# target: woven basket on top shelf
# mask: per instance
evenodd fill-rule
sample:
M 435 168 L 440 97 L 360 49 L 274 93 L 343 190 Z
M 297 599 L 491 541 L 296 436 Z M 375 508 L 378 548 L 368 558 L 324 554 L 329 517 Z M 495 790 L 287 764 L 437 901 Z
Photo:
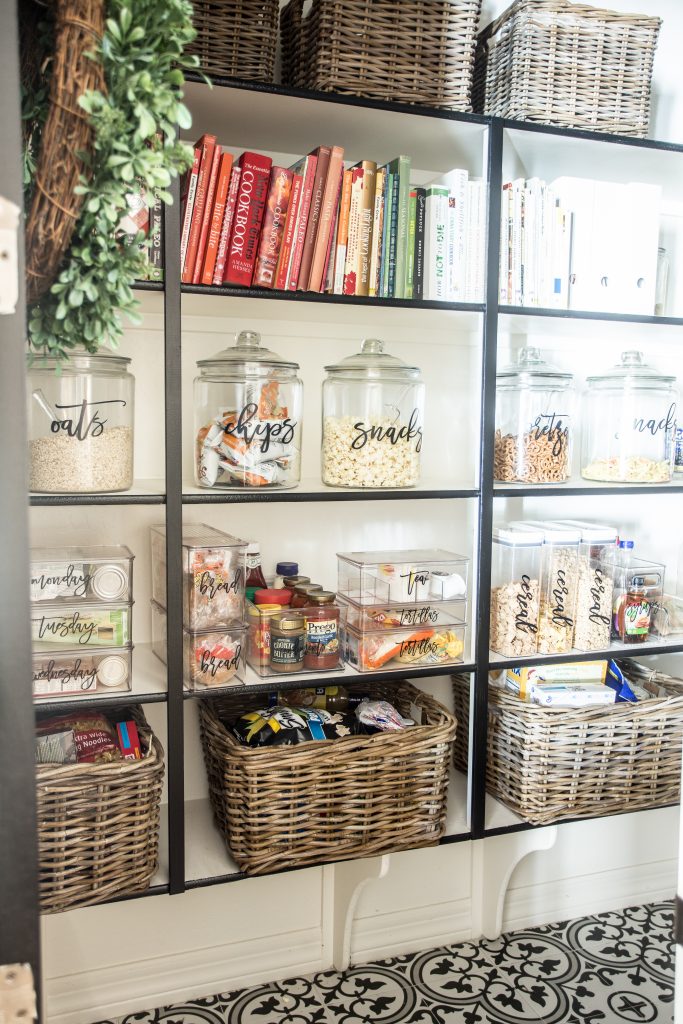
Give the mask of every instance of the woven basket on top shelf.
M 561 0 L 517 0 L 500 17 L 479 34 L 476 51 L 473 94 L 474 110 L 494 116 L 644 138 L 648 131 L 652 71 L 661 18 L 619 13 Z
M 470 111 L 474 50 L 482 0 L 413 0 L 409 3 L 396 3 L 391 0 L 312 0 L 311 8 L 304 17 L 304 0 L 290 0 L 281 13 L 282 79 L 284 85 L 372 98 L 384 101 L 423 105 L 453 110 Z
M 681 767 L 681 741 L 683 737 L 683 681 L 658 673 L 638 669 L 642 685 L 664 687 L 668 695 L 640 702 L 581 708 L 544 708 L 527 703 L 497 687 L 489 686 L 486 790 L 532 824 L 548 824 L 561 819 L 582 818 L 643 809 L 679 801 Z M 454 747 L 455 767 L 466 771 L 468 754 L 469 679 L 463 676 L 453 676 L 454 707 L 460 723 Z
M 197 32 L 196 38 L 187 48 L 187 52 L 198 56 L 200 68 L 207 76 L 225 76 L 269 83 L 273 83 L 277 41 L 279 0 L 192 0 L 194 26 Z
M 164 749 L 150 731 L 140 708 L 136 707 L 118 715 L 117 720 L 131 717 L 136 721 L 143 754 L 143 760 L 37 766 L 37 809 L 39 852 L 40 901 L 42 913 L 52 913 L 99 903 L 110 898 L 145 891 L 157 868 L 161 797 L 164 769 Z
M 437 843 L 445 828 L 448 773 L 457 722 L 435 699 L 406 683 L 372 685 L 371 696 L 389 700 L 407 717 L 415 704 L 421 711 L 423 724 L 396 732 L 304 743 L 296 746 L 251 748 L 241 745 L 224 724 L 264 705 L 264 695 L 239 693 L 199 703 L 200 728 L 214 817 L 239 868 L 253 875 L 285 868 L 370 856 Z

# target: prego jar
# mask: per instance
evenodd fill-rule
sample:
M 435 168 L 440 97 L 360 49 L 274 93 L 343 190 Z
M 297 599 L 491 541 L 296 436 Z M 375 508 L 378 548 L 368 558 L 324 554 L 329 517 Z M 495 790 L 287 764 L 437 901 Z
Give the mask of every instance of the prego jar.
M 424 387 L 419 369 L 385 353 L 383 341 L 376 339 L 364 339 L 360 352 L 326 368 L 328 376 L 323 385 L 322 480 L 326 485 L 353 488 L 397 488 L 414 486 L 419 482 L 424 418 Z
M 122 491 L 131 488 L 133 480 L 134 377 L 128 372 L 130 359 L 118 355 L 99 353 L 95 355 L 79 350 L 73 352 L 66 361 L 49 356 L 37 358 L 28 369 L 29 485 L 31 492 L 92 493 Z
M 236 337 L 236 344 L 197 364 L 201 374 L 195 380 L 195 476 L 197 484 L 203 487 L 252 488 L 291 488 L 298 484 L 300 477 L 303 386 L 297 375 L 298 365 L 261 346 L 260 334 L 253 331 L 243 331 Z
M 671 480 L 673 472 L 678 394 L 675 377 L 662 374 L 655 368 L 644 363 L 642 353 L 638 351 L 624 351 L 619 364 L 602 374 L 587 378 L 587 390 L 583 405 L 584 417 L 581 477 L 591 480 L 634 483 L 666 482 Z
M 543 360 L 537 347 L 525 347 L 520 350 L 516 364 L 504 368 L 496 374 L 496 425 L 494 445 L 494 480 L 538 484 L 565 482 L 571 476 L 572 419 L 574 400 L 573 375 L 560 370 Z

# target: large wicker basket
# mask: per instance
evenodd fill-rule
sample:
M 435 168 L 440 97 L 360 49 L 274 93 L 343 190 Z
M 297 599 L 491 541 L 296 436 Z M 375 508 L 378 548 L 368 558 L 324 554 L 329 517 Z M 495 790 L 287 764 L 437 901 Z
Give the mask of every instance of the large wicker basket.
M 193 23 L 197 33 L 195 40 L 187 47 L 187 52 L 198 55 L 201 71 L 210 76 L 224 76 L 271 83 L 274 79 L 279 7 L 278 0 L 192 0 L 193 12 Z
M 98 903 L 110 898 L 140 892 L 147 888 L 157 868 L 161 797 L 164 769 L 163 749 L 150 730 L 140 708 L 136 706 L 116 718 L 132 717 L 136 720 L 144 756 L 142 760 L 91 764 L 37 766 L 37 806 L 41 911 L 51 913 Z
M 453 110 L 470 111 L 474 53 L 482 0 L 414 0 L 408 3 L 396 3 L 391 0 L 313 0 L 311 10 L 303 17 L 304 0 L 291 0 L 281 12 L 282 77 L 284 85 Z
M 476 50 L 473 101 L 475 111 L 495 116 L 638 137 L 648 134 L 652 69 L 661 18 L 619 13 L 561 0 L 518 0 L 479 35 Z
M 495 686 L 489 687 L 486 789 L 521 817 L 534 824 L 547 824 L 562 819 L 582 818 L 643 809 L 679 801 L 681 767 L 681 744 L 683 737 L 683 682 L 656 672 L 642 673 L 642 682 L 663 687 L 669 695 L 637 703 L 572 709 L 544 708 L 527 703 Z M 469 678 L 453 676 L 455 710 L 461 723 L 453 750 L 455 767 L 466 771 L 468 754 Z
M 398 732 L 305 743 L 297 746 L 246 748 L 238 742 L 223 723 L 263 706 L 263 694 L 237 694 L 199 703 L 200 728 L 214 817 L 239 868 L 253 875 L 285 868 L 377 855 L 436 843 L 444 831 L 448 775 L 456 724 L 451 714 L 434 699 L 408 684 L 372 685 L 372 695 L 390 700 L 406 716 L 415 704 L 421 711 L 423 724 Z

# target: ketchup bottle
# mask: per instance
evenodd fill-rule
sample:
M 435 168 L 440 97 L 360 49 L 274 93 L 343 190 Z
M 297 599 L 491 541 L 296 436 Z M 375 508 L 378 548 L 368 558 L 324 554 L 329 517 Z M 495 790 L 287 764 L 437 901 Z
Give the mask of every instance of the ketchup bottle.
M 262 569 L 261 563 L 260 548 L 259 544 L 255 542 L 250 542 L 247 547 L 246 554 L 246 558 L 247 574 L 245 584 L 245 588 L 254 587 L 261 589 L 267 589 L 267 584 Z

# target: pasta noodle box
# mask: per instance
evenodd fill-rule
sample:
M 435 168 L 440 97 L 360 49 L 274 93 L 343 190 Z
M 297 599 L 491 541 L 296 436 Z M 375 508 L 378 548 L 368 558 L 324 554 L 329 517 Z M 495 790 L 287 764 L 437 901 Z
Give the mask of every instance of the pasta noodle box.
M 614 690 L 602 684 L 592 683 L 572 684 L 557 682 L 541 682 L 530 685 L 530 701 L 543 707 L 580 707 L 596 705 L 607 705 L 615 702 L 616 695 Z
M 137 760 L 142 759 L 139 737 L 136 724 L 132 721 L 118 722 L 116 727 L 119 746 L 124 760 Z

